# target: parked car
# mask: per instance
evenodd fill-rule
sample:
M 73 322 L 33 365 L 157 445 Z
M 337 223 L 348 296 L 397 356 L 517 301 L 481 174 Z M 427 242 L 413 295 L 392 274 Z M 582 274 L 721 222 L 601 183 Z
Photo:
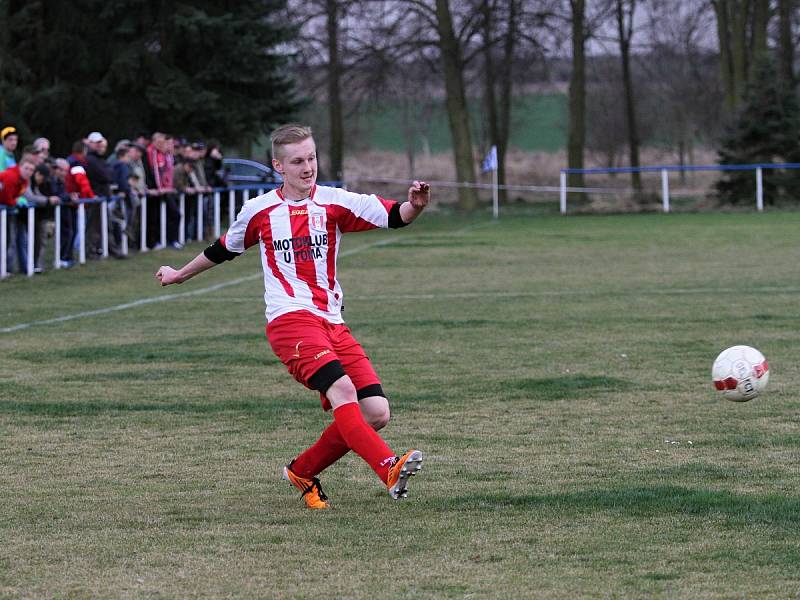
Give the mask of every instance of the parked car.
M 227 173 L 227 180 L 230 185 L 244 185 L 251 184 L 255 185 L 263 183 L 282 183 L 282 176 L 268 166 L 253 160 L 238 158 L 223 158 L 223 167 Z

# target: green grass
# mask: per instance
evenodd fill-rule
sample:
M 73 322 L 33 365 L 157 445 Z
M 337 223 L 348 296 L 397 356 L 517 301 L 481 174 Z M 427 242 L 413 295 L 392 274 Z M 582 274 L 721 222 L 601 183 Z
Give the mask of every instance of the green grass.
M 202 247 L 152 254 L 0 283 L 0 329 L 35 323 L 0 337 L 0 597 L 522 598 L 585 597 L 794 598 L 800 585 L 799 401 L 796 394 L 798 311 L 797 235 L 800 213 L 546 217 L 505 216 L 497 223 L 432 212 L 407 230 L 346 236 L 344 250 L 364 249 L 340 260 L 348 323 L 373 360 L 391 400 L 394 418 L 383 434 L 393 448 L 420 447 L 427 461 L 406 502 L 393 502 L 360 458 L 348 456 L 321 476 L 335 510 L 311 513 L 278 477 L 283 464 L 314 439 L 328 421 L 315 394 L 292 381 L 265 343 L 259 259 L 255 251 L 181 286 L 160 290 L 151 276 L 161 262 L 184 263 Z M 764 352 L 773 370 L 765 395 L 743 405 L 722 400 L 710 385 L 710 365 L 718 352 L 731 344 L 751 344 Z M 161 296 L 172 299 L 45 324 L 36 322 Z M 251 275 L 250 279 L 205 293 L 185 294 Z

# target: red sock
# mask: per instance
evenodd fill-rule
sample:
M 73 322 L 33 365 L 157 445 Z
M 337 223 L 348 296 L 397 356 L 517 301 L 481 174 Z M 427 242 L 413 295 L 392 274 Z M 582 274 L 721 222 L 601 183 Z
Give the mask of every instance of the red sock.
M 366 422 L 363 417 L 358 403 L 352 402 L 340 406 L 333 410 L 335 422 L 342 437 L 350 448 L 365 460 L 385 484 L 388 479 L 388 471 L 394 454 L 384 441 Z
M 292 471 L 300 477 L 309 478 L 314 477 L 346 454 L 350 449 L 339 431 L 336 420 L 325 429 L 317 442 L 298 456 L 292 464 Z

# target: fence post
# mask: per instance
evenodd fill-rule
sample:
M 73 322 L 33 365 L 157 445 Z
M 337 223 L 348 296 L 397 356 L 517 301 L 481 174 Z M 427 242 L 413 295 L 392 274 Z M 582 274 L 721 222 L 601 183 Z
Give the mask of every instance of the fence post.
M 762 168 L 758 167 L 756 170 L 756 206 L 758 211 L 763 211 L 764 206 L 763 203 L 763 179 Z
M 662 182 L 662 195 L 663 213 L 670 213 L 669 183 L 668 176 L 668 172 L 666 168 L 661 170 Z
M 61 235 L 60 237 L 61 223 L 61 204 L 56 204 L 54 211 L 55 222 L 54 231 L 54 269 L 60 269 L 61 265 L 60 255 Z
M 567 176 L 566 172 L 562 170 L 560 174 L 560 214 L 566 214 L 567 208 Z
M 80 238 L 79 253 L 79 260 L 80 264 L 85 264 L 86 260 L 86 242 L 85 238 L 86 230 L 85 202 L 81 202 L 78 207 L 78 229 Z
M 185 194 L 181 193 L 179 196 L 179 209 L 180 213 L 179 224 L 179 229 L 178 242 L 183 245 L 186 241 L 185 226 L 186 223 L 185 212 L 186 205 L 185 200 Z
M 139 252 L 146 252 L 148 251 L 146 231 L 147 225 L 147 205 L 149 200 L 149 196 L 145 195 L 140 198 L 140 243 Z
M 220 238 L 220 232 L 221 228 L 220 221 L 220 192 L 215 190 L 214 195 L 214 239 Z
M 165 248 L 167 243 L 167 212 L 166 199 L 162 197 L 160 203 L 160 243 L 162 248 Z
M 0 208 L 0 279 L 3 279 L 7 277 L 7 242 L 8 238 L 7 233 L 8 219 L 7 214 L 7 210 Z
M 27 228 L 28 235 L 27 236 L 27 256 L 26 273 L 29 278 L 34 275 L 34 258 L 35 236 L 35 207 L 28 207 L 27 212 L 28 219 Z
M 204 229 L 204 197 L 203 193 L 197 193 L 197 215 L 196 232 L 197 234 L 196 239 L 199 241 L 204 239 L 203 231 Z
M 235 216 L 235 190 L 231 189 L 229 192 L 229 199 L 228 197 L 229 205 L 229 226 L 234 222 Z
M 121 252 L 123 256 L 127 257 L 129 252 L 128 243 L 128 216 L 129 212 L 126 204 L 129 199 L 121 196 L 117 201 L 120 208 L 120 212 L 123 216 L 121 236 L 120 238 Z
M 104 258 L 108 258 L 108 208 L 109 204 L 107 200 L 103 199 L 101 202 L 101 232 L 102 254 Z

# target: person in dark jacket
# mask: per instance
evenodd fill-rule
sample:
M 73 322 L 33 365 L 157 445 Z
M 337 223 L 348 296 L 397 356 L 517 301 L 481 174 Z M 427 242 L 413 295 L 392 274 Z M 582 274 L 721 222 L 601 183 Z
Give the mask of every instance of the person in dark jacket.
M 87 138 L 87 143 L 89 150 L 86 157 L 86 172 L 92 189 L 96 196 L 110 199 L 112 193 L 113 175 L 111 168 L 103 158 L 108 146 L 108 142 L 100 132 L 91 132 Z M 93 203 L 88 206 L 87 243 L 87 252 L 90 258 L 98 258 L 103 255 L 102 242 L 102 203 Z

